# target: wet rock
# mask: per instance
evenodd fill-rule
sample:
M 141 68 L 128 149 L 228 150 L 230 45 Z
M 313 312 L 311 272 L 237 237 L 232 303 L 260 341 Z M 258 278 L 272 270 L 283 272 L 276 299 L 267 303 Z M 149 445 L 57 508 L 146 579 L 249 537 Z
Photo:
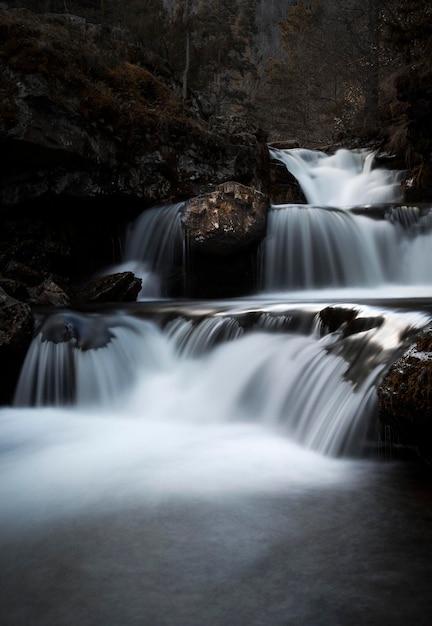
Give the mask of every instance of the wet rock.
M 193 198 L 185 203 L 181 218 L 187 249 L 186 290 L 188 296 L 208 298 L 221 297 L 231 297 L 245 295 L 256 289 L 257 279 L 257 250 L 265 236 L 268 211 L 270 205 L 269 198 L 261 192 L 235 182 L 228 182 L 217 187 L 213 192 Z
M 355 309 L 329 306 L 321 310 L 319 314 L 320 319 L 329 332 L 333 332 L 339 329 L 356 318 L 357 312 Z
M 35 287 L 30 287 L 28 290 L 30 296 L 29 301 L 31 305 L 41 306 L 52 305 L 50 306 L 60 307 L 70 305 L 70 298 L 66 292 L 52 280 L 48 279 L 43 281 Z
M 306 200 L 305 196 L 298 182 L 293 175 L 289 172 L 284 164 L 276 160 L 272 160 L 269 165 L 269 175 L 270 179 L 269 188 L 269 193 L 273 204 L 305 204 Z
M 432 462 L 432 327 L 428 327 L 421 332 L 417 339 L 403 355 L 395 361 L 388 371 L 378 391 L 379 403 L 379 418 L 384 432 L 400 445 L 412 447 L 416 449 L 424 459 Z
M 227 182 L 219 186 L 211 193 L 193 198 L 185 202 L 181 217 L 182 225 L 190 251 L 202 251 L 210 255 L 225 256 L 237 253 L 261 242 L 266 233 L 267 216 L 270 205 L 269 198 L 261 192 L 235 182 Z
M 9 260 L 2 270 L 2 273 L 5 278 L 25 284 L 30 286 L 34 286 L 40 283 L 43 278 L 41 272 L 34 269 L 23 263 L 18 262 L 14 260 Z
M 122 272 L 95 278 L 89 282 L 81 289 L 76 292 L 75 299 L 75 303 L 87 304 L 96 303 L 128 302 L 135 301 L 142 287 L 142 280 L 134 276 L 133 272 Z
M 14 280 L 6 278 L 2 278 L 0 281 L 0 288 L 4 290 L 6 294 L 15 299 L 25 302 L 27 302 L 29 298 L 29 294 L 27 288 L 19 281 Z
M 111 340 L 113 335 L 109 327 L 107 320 L 96 315 L 91 316 L 87 315 L 82 315 L 72 311 L 63 311 L 49 316 L 42 324 L 39 331 L 42 341 L 47 341 L 55 343 L 69 343 L 70 346 L 84 351 L 98 349 L 106 346 Z

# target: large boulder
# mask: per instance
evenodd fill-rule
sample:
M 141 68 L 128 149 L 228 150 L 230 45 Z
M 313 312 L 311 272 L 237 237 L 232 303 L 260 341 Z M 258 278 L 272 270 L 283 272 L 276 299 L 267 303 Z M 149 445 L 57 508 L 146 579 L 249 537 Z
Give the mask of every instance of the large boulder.
M 187 262 L 186 273 L 187 281 L 186 290 L 190 297 L 225 297 L 246 295 L 257 287 L 257 251 L 266 234 L 267 219 L 270 202 L 268 196 L 254 189 L 235 182 L 229 182 L 218 186 L 213 192 L 189 199 L 184 205 L 181 218 L 187 252 Z
M 398 444 L 416 449 L 425 460 L 432 461 L 432 326 L 428 326 L 419 335 L 416 341 L 391 366 L 381 384 L 378 391 L 379 403 L 379 417 L 382 427 L 384 437 Z
M 191 252 L 201 251 L 209 255 L 226 256 L 236 254 L 242 250 L 246 250 L 261 242 L 266 233 L 267 218 L 270 202 L 268 197 L 257 190 L 235 182 L 228 182 L 217 186 L 213 192 L 192 198 L 185 202 L 181 217 L 182 225 L 189 248 Z

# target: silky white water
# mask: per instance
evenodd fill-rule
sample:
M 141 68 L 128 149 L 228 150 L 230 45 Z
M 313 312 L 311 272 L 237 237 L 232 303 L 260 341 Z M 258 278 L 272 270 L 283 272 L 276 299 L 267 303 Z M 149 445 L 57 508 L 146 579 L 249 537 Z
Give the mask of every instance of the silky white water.
M 132 226 L 124 262 L 138 264 L 148 278 L 138 304 L 105 311 L 41 313 L 39 331 L 30 347 L 16 392 L 15 406 L 0 409 L 0 554 L 3 578 L 0 595 L 3 619 L 8 626 L 23 625 L 186 626 L 320 626 L 429 624 L 431 605 L 428 585 L 432 552 L 430 533 L 430 486 L 425 478 L 414 481 L 396 461 L 384 464 L 376 417 L 376 388 L 388 366 L 430 320 L 430 234 L 428 213 L 397 205 L 377 219 L 347 209 L 344 204 L 364 205 L 363 188 L 378 194 L 373 202 L 396 202 L 394 175 L 376 174 L 369 156 L 344 152 L 327 161 L 326 155 L 306 153 L 295 163 L 300 173 L 312 166 L 304 184 L 325 197 L 310 204 L 272 207 L 263 262 L 263 284 L 251 298 L 218 302 L 166 301 L 163 285 L 180 258 L 178 206 L 153 209 Z M 324 321 L 327 306 L 349 312 L 345 322 L 330 333 Z M 344 196 L 334 196 L 338 185 Z
M 323 152 L 304 149 L 283 150 L 270 148 L 270 157 L 285 164 L 287 168 L 299 182 L 309 204 L 317 206 L 348 207 L 355 205 L 380 204 L 390 202 L 400 202 L 402 197 L 400 172 L 377 168 L 373 168 L 374 153 L 366 150 L 356 151 L 341 149 L 331 156 Z
M 344 288 L 368 288 L 372 292 L 393 285 L 395 295 L 406 287 L 418 286 L 420 290 L 426 286 L 432 287 L 432 235 L 430 211 L 426 209 L 423 214 L 418 207 L 400 205 L 401 192 L 400 173 L 372 167 L 374 154 L 363 151 L 356 153 L 341 149 L 334 155 L 300 149 L 288 150 L 270 149 L 271 157 L 283 163 L 299 182 L 309 203 L 302 205 L 281 204 L 273 206 L 268 219 L 268 234 L 263 245 L 263 265 L 261 286 L 266 292 Z M 376 207 L 380 207 L 378 217 Z

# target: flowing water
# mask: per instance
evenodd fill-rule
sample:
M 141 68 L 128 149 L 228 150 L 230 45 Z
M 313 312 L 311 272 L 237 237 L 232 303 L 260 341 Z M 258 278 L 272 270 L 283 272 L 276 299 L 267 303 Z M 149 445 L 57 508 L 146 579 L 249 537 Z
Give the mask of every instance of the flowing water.
M 132 224 L 127 237 L 124 263 L 145 278 L 139 302 L 102 311 L 42 313 L 15 393 L 15 404 L 0 411 L 0 491 L 1 625 L 199 626 L 334 626 L 430 624 L 432 609 L 428 579 L 432 573 L 431 486 L 429 471 L 414 460 L 398 460 L 379 437 L 376 416 L 376 388 L 388 366 L 432 316 L 431 235 L 429 209 L 400 205 L 398 174 L 376 169 L 370 153 L 341 151 L 331 157 L 309 151 L 271 151 L 271 157 L 282 161 L 301 182 L 308 205 L 278 205 L 271 208 L 256 296 L 236 300 L 195 302 L 166 299 L 163 282 L 183 254 L 179 215 L 182 205 L 155 207 Z

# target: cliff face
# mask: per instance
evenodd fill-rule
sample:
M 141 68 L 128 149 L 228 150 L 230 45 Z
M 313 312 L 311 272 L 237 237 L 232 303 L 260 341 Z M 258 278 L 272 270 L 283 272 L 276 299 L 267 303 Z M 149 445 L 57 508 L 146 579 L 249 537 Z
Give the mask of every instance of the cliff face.
M 79 17 L 67 15 L 38 15 L 25 10 L 0 11 L 0 148 L 3 159 L 0 187 L 0 272 L 12 261 L 26 264 L 39 271 L 81 280 L 99 268 L 116 261 L 124 225 L 144 209 L 154 204 L 186 199 L 210 191 L 221 183 L 231 180 L 265 190 L 268 168 L 268 154 L 264 132 L 235 118 L 205 118 L 200 109 L 198 98 L 183 102 L 179 95 L 180 90 L 161 61 L 133 41 L 129 32 L 102 24 L 91 24 Z
M 383 109 L 381 122 L 384 139 L 381 147 L 383 151 L 395 155 L 395 167 L 406 170 L 404 192 L 405 200 L 409 202 L 432 202 L 432 58 L 430 54 L 420 62 L 404 68 L 393 78 L 394 94 Z
M 0 138 L 2 153 L 7 156 L 0 193 L 0 202 L 4 208 L 39 200 L 48 202 L 116 198 L 143 206 L 164 200 L 192 197 L 229 178 L 260 187 L 264 155 L 263 137 L 257 129 L 236 124 L 235 119 L 205 121 L 194 104 L 186 106 L 177 95 L 178 91 L 161 63 L 131 42 L 127 32 L 101 25 L 88 24 L 84 19 L 66 15 L 43 16 L 24 11 L 0 11 L 0 67 L 1 79 Z

